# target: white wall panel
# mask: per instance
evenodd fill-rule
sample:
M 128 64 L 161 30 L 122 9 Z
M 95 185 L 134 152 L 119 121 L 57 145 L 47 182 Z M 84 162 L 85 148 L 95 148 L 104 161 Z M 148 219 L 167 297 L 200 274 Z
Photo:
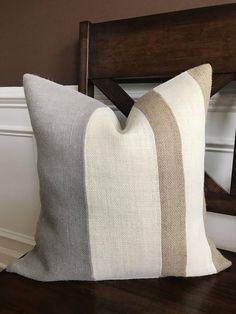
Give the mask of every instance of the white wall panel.
M 32 136 L 26 136 L 23 134 L 18 136 L 0 135 L 0 146 L 1 150 L 0 159 L 0 187 L 0 228 L 12 230 L 16 232 L 25 234 L 30 236 L 34 234 L 35 226 L 35 222 L 38 216 L 39 208 L 38 183 L 36 172 L 34 141 Z
M 223 249 L 236 252 L 236 216 L 232 216 L 213 213 L 209 212 L 207 216 L 207 231 L 210 238 L 213 239 L 218 247 Z

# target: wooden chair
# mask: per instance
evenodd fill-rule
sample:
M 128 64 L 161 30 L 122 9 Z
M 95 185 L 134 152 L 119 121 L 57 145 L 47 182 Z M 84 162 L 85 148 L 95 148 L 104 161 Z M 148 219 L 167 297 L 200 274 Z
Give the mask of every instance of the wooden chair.
M 236 4 L 191 10 L 94 24 L 85 21 L 80 24 L 80 58 L 79 87 L 80 91 L 88 95 L 93 96 L 95 85 L 127 116 L 133 104 L 133 100 L 127 94 L 117 83 L 124 82 L 139 82 L 162 81 L 186 69 L 208 62 L 213 66 L 214 73 L 212 95 L 236 77 Z M 69 313 L 80 313 L 84 314 L 95 313 L 180 313 L 236 313 L 236 253 L 223 251 L 223 254 L 233 262 L 233 267 L 217 275 L 198 278 L 174 278 L 95 282 L 66 282 L 42 283 L 4 272 L 0 273 L 0 313 Z M 229 215 L 236 215 L 236 154 L 235 152 L 230 195 L 222 189 L 206 175 L 206 193 L 208 210 Z

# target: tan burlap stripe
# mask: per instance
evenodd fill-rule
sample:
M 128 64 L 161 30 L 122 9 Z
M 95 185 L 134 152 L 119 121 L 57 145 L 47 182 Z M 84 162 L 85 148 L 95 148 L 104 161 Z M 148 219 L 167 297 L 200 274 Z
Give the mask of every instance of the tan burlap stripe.
M 135 106 L 144 113 L 150 124 L 154 133 L 156 144 L 159 173 L 161 212 L 162 238 L 162 276 L 174 275 L 175 276 L 186 276 L 186 264 L 187 258 L 185 222 L 186 211 L 185 204 L 185 192 L 182 154 L 180 133 L 175 119 L 169 107 L 165 102 L 160 95 L 153 91 L 140 98 Z
M 208 68 L 211 69 L 211 66 L 208 64 L 204 64 L 204 65 L 197 67 L 194 68 L 187 71 L 189 75 L 191 75 L 196 81 L 200 87 L 203 95 L 204 99 L 205 112 L 207 112 L 209 103 L 211 90 L 212 80 L 212 71 L 207 71 Z
M 208 241 L 212 256 L 212 260 L 217 272 L 219 272 L 227 268 L 233 264 L 228 260 L 223 257 L 221 253 L 217 250 L 215 245 L 213 241 L 212 240 L 208 238 Z M 203 202 L 204 206 L 203 210 L 204 212 L 204 218 L 206 215 L 206 205 L 205 196 Z

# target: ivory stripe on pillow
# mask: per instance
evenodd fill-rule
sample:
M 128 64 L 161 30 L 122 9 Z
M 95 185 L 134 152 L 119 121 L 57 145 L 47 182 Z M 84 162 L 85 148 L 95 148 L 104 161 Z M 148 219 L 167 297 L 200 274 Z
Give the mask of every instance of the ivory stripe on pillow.
M 155 136 L 159 174 L 161 207 L 162 233 L 162 276 L 166 276 L 170 275 L 177 276 L 185 276 L 186 272 L 186 243 L 185 220 L 185 199 L 184 182 L 183 167 L 181 147 L 181 140 L 178 127 L 171 111 L 163 99 L 156 92 L 151 91 L 139 100 L 136 105 L 146 116 L 152 128 Z
M 205 142 L 205 107 L 203 94 L 197 77 L 194 79 L 189 73 L 185 72 L 176 77 L 153 89 L 161 95 L 170 108 L 178 125 L 181 137 L 184 175 L 185 181 L 186 218 L 187 259 L 186 276 L 211 274 L 216 272 L 212 259 L 211 251 L 208 242 L 205 232 L 203 217 L 203 212 L 204 168 Z M 181 89 L 185 92 L 180 93 Z M 193 115 L 193 119 L 189 118 Z M 191 137 L 191 143 L 189 140 Z
M 205 112 L 207 113 L 210 97 L 211 88 L 212 80 L 212 72 L 211 67 L 209 64 L 205 64 L 200 67 L 198 67 L 188 70 L 187 73 L 190 74 L 199 85 L 201 89 L 204 99 Z M 208 243 L 210 247 L 213 263 L 216 269 L 216 272 L 219 272 L 229 267 L 232 263 L 223 257 L 221 253 L 217 250 L 215 245 L 213 241 L 212 240 L 208 238 Z M 203 203 L 203 215 L 205 221 L 206 209 L 206 205 L 205 198 L 204 196 Z
M 94 276 L 95 280 L 155 277 L 159 277 L 161 273 L 161 218 L 158 171 L 155 141 L 153 131 L 147 119 L 141 111 L 133 107 L 127 122 L 126 128 L 122 130 L 115 114 L 108 108 L 100 108 L 93 113 L 88 122 L 85 137 L 85 177 L 87 196 L 91 254 Z

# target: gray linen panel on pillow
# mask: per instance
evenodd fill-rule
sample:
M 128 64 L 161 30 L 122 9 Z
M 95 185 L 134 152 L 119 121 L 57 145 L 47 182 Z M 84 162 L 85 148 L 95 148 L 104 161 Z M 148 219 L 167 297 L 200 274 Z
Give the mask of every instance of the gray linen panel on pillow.
M 32 124 L 38 147 L 38 170 L 40 183 L 41 213 L 37 227 L 35 248 L 25 256 L 9 265 L 7 270 L 41 281 L 68 280 L 95 280 L 141 278 L 155 278 L 165 276 L 198 276 L 216 273 L 232 265 L 216 248 L 213 242 L 206 236 L 204 222 L 204 179 L 205 119 L 210 96 L 212 71 L 210 65 L 202 65 L 181 74 L 148 92 L 135 103 L 123 128 L 112 110 L 98 101 L 68 88 L 33 75 L 24 75 L 24 87 Z
M 76 279 L 87 280 L 92 279 L 88 225 L 87 209 L 84 180 L 84 154 L 83 149 L 84 135 L 87 122 L 94 110 L 104 105 L 103 104 L 78 92 L 33 75 L 26 74 L 24 78 L 24 87 L 33 128 L 37 143 L 38 153 L 38 170 L 40 182 L 41 212 L 37 227 L 35 248 L 24 257 L 8 267 L 9 271 L 17 272 L 25 276 L 43 281 L 49 281 L 65 279 L 70 280 Z

